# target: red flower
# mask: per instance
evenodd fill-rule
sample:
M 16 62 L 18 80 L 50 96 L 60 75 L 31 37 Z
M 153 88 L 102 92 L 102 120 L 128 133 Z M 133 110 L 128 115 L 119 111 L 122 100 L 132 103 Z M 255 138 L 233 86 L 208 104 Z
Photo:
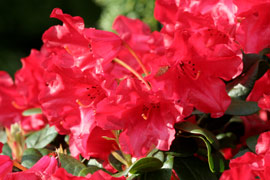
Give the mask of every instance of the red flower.
M 142 90 L 138 80 L 126 79 L 121 81 L 115 95 L 107 98 L 97 104 L 96 115 L 96 121 L 99 126 L 105 129 L 123 129 L 123 131 L 120 135 L 120 144 L 125 153 L 131 154 L 136 157 L 143 156 L 152 148 L 156 147 L 162 150 L 168 150 L 173 139 L 175 132 L 173 126 L 175 122 L 181 120 L 181 107 L 176 107 L 173 100 L 167 100 L 163 98 L 162 93 L 159 92 L 155 93 Z
M 255 5 L 251 7 L 245 12 L 243 12 L 236 17 L 240 20 L 240 25 L 236 33 L 236 41 L 240 43 L 245 53 L 258 53 L 265 48 L 269 48 L 270 46 L 270 24 L 269 20 L 270 12 L 264 10 L 270 8 L 270 3 L 265 2 L 259 5 Z
M 86 72 L 82 73 L 80 70 L 75 68 L 71 69 L 64 68 L 60 68 L 56 66 L 51 66 L 51 72 L 45 73 L 45 79 L 48 86 L 40 93 L 40 100 L 42 104 L 42 109 L 44 113 L 48 119 L 50 124 L 54 125 L 58 128 L 58 132 L 62 134 L 67 134 L 70 132 L 70 128 L 80 123 L 80 118 L 81 116 L 79 108 L 82 107 L 93 107 L 101 100 L 106 96 L 105 92 L 101 86 L 106 84 L 103 78 L 90 72 Z
M 115 34 L 111 32 L 99 30 L 97 30 L 93 28 L 88 28 L 90 29 L 85 29 L 85 34 L 91 41 L 90 42 L 91 49 L 93 52 L 94 57 L 96 58 L 98 62 L 102 64 L 106 64 L 112 61 L 117 55 L 122 47 L 122 40 Z
M 250 101 L 257 101 L 259 106 L 260 107 L 264 110 L 266 110 L 270 111 L 270 75 L 270 71 L 268 70 L 260 79 L 256 81 L 254 86 L 250 94 L 247 99 Z
M 237 158 L 230 161 L 230 170 L 226 170 L 222 175 L 220 179 L 223 180 L 244 180 L 249 179 L 251 180 L 259 178 L 260 179 L 267 179 L 269 178 L 270 158 L 270 150 L 269 152 L 270 144 L 270 132 L 266 132 L 261 134 L 258 140 L 256 147 L 256 154 L 249 152 L 245 153 L 243 156 Z
M 10 78 L 9 74 L 3 71 L 0 71 L 0 126 L 3 127 L 8 127 L 13 123 L 21 121 L 22 117 L 21 112 L 22 114 L 22 110 L 19 107 L 17 108 L 14 98 L 20 98 L 16 90 L 16 88 L 11 77 Z
M 89 159 L 90 157 L 99 158 L 103 160 L 107 161 L 109 155 L 112 151 L 117 150 L 118 146 L 114 140 L 108 140 L 108 138 L 114 139 L 115 137 L 110 130 L 104 130 L 99 127 L 96 126 L 96 124 L 94 114 L 95 114 L 93 109 L 89 108 L 84 108 L 80 107 L 81 116 L 80 121 L 81 119 L 80 124 L 77 125 L 72 127 L 71 128 L 70 140 L 69 144 L 71 153 L 74 157 L 78 157 L 79 153 L 80 154 L 85 158 Z
M 56 159 L 54 157 L 44 156 L 34 165 L 34 166 L 29 169 L 25 171 L 17 172 L 11 172 L 12 168 L 12 165 L 10 171 L 7 171 L 6 176 L 2 179 L 5 180 L 11 180 L 16 179 L 16 180 L 20 179 L 39 180 L 44 180 L 49 179 L 50 176 L 55 173 L 55 172 L 58 168 L 58 164 Z M 2 170 L 2 166 L 0 169 Z M 12 161 L 10 162 L 12 163 Z
M 56 64 L 59 66 L 67 68 L 67 67 L 71 67 L 90 68 L 94 66 L 96 62 L 93 59 L 91 50 L 89 46 L 90 40 L 85 36 L 84 32 L 85 28 L 84 27 L 84 23 L 82 18 L 77 16 L 73 17 L 67 14 L 64 14 L 61 9 L 56 8 L 52 11 L 51 16 L 60 20 L 63 21 L 63 26 L 56 25 L 47 30 L 43 35 L 44 48 L 48 49 L 49 54 L 54 53 L 58 54 L 61 52 L 62 56 L 66 58 L 65 62 L 61 59 L 54 59 Z
M 226 44 L 231 42 L 226 37 L 222 38 L 217 34 L 223 34 L 219 32 L 212 37 L 208 37 L 213 33 L 208 30 L 204 30 L 200 32 L 187 34 L 179 31 L 175 33 L 175 37 L 167 52 L 168 71 L 158 78 L 162 81 L 166 82 L 161 89 L 165 89 L 165 84 L 170 84 L 173 89 L 174 98 L 182 102 L 186 102 L 192 105 L 202 112 L 210 113 L 214 117 L 218 117 L 223 115 L 230 103 L 230 98 L 227 94 L 225 87 L 225 83 L 221 79 L 229 80 L 241 73 L 241 60 L 238 56 L 236 50 Z
M 11 159 L 10 160 L 9 156 L 4 155 L 0 155 L 0 179 L 3 180 L 4 180 L 4 178 L 8 175 L 6 174 L 11 173 L 13 167 L 13 163 Z

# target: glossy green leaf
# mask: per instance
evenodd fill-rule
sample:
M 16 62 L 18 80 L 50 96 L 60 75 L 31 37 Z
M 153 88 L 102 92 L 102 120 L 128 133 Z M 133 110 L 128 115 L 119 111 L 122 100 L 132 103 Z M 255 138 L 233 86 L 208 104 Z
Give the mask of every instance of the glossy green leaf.
M 78 176 L 82 170 L 86 168 L 87 168 L 83 163 L 76 159 L 68 155 L 64 154 L 59 153 L 61 154 L 59 154 L 59 159 L 61 164 L 61 168 L 62 167 L 69 173 L 73 175 Z M 83 172 L 80 174 L 84 174 L 84 172 Z
M 161 169 L 160 169 L 153 171 L 142 173 L 140 175 L 139 179 L 156 180 L 170 180 L 171 178 L 173 165 L 174 157 L 170 155 L 167 155 L 165 159 L 165 161 Z M 135 177 L 139 176 L 138 175 L 137 173 Z
M 216 149 L 212 149 L 211 145 L 205 138 L 198 136 L 196 137 L 199 138 L 204 141 L 205 144 L 207 148 L 207 154 L 209 167 L 212 172 L 223 172 L 225 169 L 225 161 L 224 157 L 219 153 L 221 152 L 214 150 Z
M 270 48 L 266 48 L 261 51 L 258 53 L 262 56 L 270 53 Z
M 46 155 L 50 153 L 52 151 L 50 151 L 46 149 L 39 149 L 29 148 L 25 150 L 22 157 L 22 165 L 26 167 L 26 168 L 30 168 L 41 158 Z
M 5 155 L 6 155 L 10 157 L 12 160 L 12 151 L 8 144 L 6 143 L 5 143 L 2 148 L 2 153 L 0 154 Z
M 29 136 L 28 136 L 26 140 L 26 144 L 28 148 L 43 148 L 53 141 L 57 135 L 58 134 L 54 127 L 52 127 L 46 126 L 45 128 L 39 131 L 35 132 Z
M 210 171 L 207 163 L 195 157 L 191 156 L 192 157 L 178 157 L 174 159 L 174 164 L 173 168 L 181 180 L 216 180 L 218 179 L 215 174 Z
M 131 166 L 124 171 L 120 172 L 111 176 L 115 177 L 119 177 L 127 175 L 129 173 L 134 174 L 138 174 L 153 171 L 160 169 L 163 165 L 163 164 L 159 159 L 152 157 L 144 157 L 146 158 L 142 158 L 133 163 Z
M 131 174 L 135 174 L 135 173 L 151 171 L 156 170 L 161 168 L 163 164 L 159 159 L 152 157 L 147 157 L 137 160 L 134 164 L 133 163 L 129 171 Z
M 147 157 L 154 157 L 158 159 L 162 162 L 163 162 L 165 157 L 164 156 L 164 152 L 157 149 L 155 149 L 155 150 L 148 154 Z
M 257 102 L 250 101 L 246 101 L 238 99 L 236 99 L 232 98 L 232 101 L 230 105 L 226 111 L 225 114 L 237 116 L 245 116 L 253 114 L 259 111 L 260 109 L 257 103 Z
M 110 165 L 116 169 L 116 170 L 121 171 L 122 171 L 122 166 L 123 164 L 118 160 L 111 154 L 110 154 L 108 159 L 110 164 L 112 164 Z M 114 151 L 120 155 L 118 156 L 120 156 L 124 159 L 123 155 L 122 155 L 121 151 Z
M 256 136 L 252 136 L 247 139 L 246 142 L 247 145 L 250 150 L 255 153 L 256 152 L 255 149 L 257 142 L 257 141 L 259 137 L 259 135 L 254 135 Z
M 159 170 L 158 170 L 142 174 L 140 177 L 140 179 L 151 180 L 169 180 L 171 179 L 172 169 L 161 169 Z
M 243 149 L 238 152 L 233 158 L 234 159 L 238 157 L 240 157 L 244 155 L 245 153 L 250 152 L 251 152 L 250 149 L 246 148 L 247 149 Z
M 270 68 L 269 63 L 269 58 L 263 54 L 263 51 L 262 54 L 244 54 L 243 52 L 243 70 L 241 74 L 236 78 L 228 83 L 227 83 L 226 87 L 228 91 L 229 97 L 230 95 L 233 99 L 234 98 L 245 100 L 253 88 L 256 81 L 257 80 L 264 75 L 266 71 Z
M 92 174 L 97 171 L 103 169 L 96 166 L 89 166 L 85 168 L 84 168 L 79 172 L 78 176 L 83 176 L 84 177 L 90 173 L 91 174 Z
M 175 124 L 175 128 L 179 130 L 193 134 L 201 135 L 202 136 L 207 139 L 207 140 L 215 149 L 219 149 L 219 143 L 214 134 L 213 134 L 209 131 L 198 126 L 198 125 L 191 123 L 187 121 L 186 122 L 182 122 L 177 124 Z
M 22 115 L 25 116 L 29 116 L 38 114 L 42 114 L 42 112 L 41 108 L 30 108 L 32 109 L 28 109 L 22 112 Z

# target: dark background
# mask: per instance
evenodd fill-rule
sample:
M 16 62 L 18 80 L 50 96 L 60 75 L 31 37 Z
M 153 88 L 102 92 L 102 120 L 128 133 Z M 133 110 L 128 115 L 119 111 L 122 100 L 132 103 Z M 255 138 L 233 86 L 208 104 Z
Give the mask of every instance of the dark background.
M 29 56 L 31 48 L 40 49 L 42 42 L 41 38 L 43 33 L 51 26 L 57 24 L 62 24 L 61 21 L 49 17 L 52 10 L 56 7 L 61 8 L 64 12 L 72 15 L 73 16 L 82 16 L 87 27 L 95 27 L 100 16 L 101 8 L 95 2 L 88 0 L 81 0 L 77 1 L 73 0 L 28 0 L 24 1 L 20 0 L 0 0 L 0 38 L 1 36 L 0 45 L 0 70 L 4 70 L 12 74 L 21 67 L 20 58 Z
M 1 36 L 0 45 L 0 69 L 9 72 L 12 76 L 21 66 L 20 59 L 29 55 L 32 48 L 39 49 L 42 45 L 42 35 L 50 26 L 63 23 L 61 21 L 49 17 L 53 9 L 57 7 L 62 9 L 64 13 L 74 16 L 80 16 L 84 19 L 86 27 L 94 27 L 105 30 L 112 31 L 111 26 L 116 16 L 120 14 L 133 18 L 138 18 L 150 25 L 152 30 L 157 30 L 160 26 L 153 16 L 154 6 L 155 0 L 75 0 L 7 0 L 0 0 L 0 38 Z

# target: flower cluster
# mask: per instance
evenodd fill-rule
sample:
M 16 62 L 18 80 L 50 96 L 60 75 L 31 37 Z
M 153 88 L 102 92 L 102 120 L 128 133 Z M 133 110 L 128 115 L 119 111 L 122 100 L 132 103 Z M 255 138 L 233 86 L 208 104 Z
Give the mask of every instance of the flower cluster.
M 270 26 L 270 10 L 270 2 L 266 0 L 247 2 L 239 0 L 188 1 L 156 0 L 154 16 L 162 25 L 162 30 L 153 32 L 142 21 L 120 16 L 112 24 L 116 33 L 85 27 L 83 18 L 66 14 L 57 8 L 52 11 L 51 17 L 61 20 L 64 24 L 52 26 L 42 35 L 43 44 L 40 50 L 32 50 L 30 55 L 22 60 L 23 67 L 15 74 L 15 82 L 6 72 L 0 71 L 0 126 L 11 129 L 12 124 L 19 122 L 25 133 L 41 130 L 48 124 L 55 127 L 58 134 L 69 136 L 69 150 L 72 156 L 78 159 L 82 157 L 86 159 L 95 158 L 101 160 L 106 170 L 115 173 L 108 160 L 110 153 L 127 167 L 132 167 L 132 158 L 141 158 L 146 156 L 153 150 L 169 151 L 177 134 L 182 134 L 175 125 L 186 122 L 200 125 L 204 117 L 200 114 L 209 114 L 208 119 L 220 120 L 228 114 L 229 109 L 235 108 L 232 98 L 242 99 L 235 109 L 247 100 L 257 102 L 261 110 L 259 115 L 255 114 L 260 133 L 270 129 L 267 114 L 270 109 L 270 77 L 269 70 Z M 3 154 L 0 158 L 0 179 L 28 178 L 33 179 L 106 179 L 114 178 L 101 170 L 85 177 L 74 177 L 58 164 L 55 157 L 44 156 L 31 168 L 21 172 L 11 173 L 14 162 Z M 246 167 L 256 161 L 259 167 L 248 170 L 253 176 L 266 177 L 268 165 L 267 155 L 268 149 L 262 152 L 265 142 L 260 138 L 256 151 L 258 155 L 250 154 L 243 156 L 241 160 L 236 159 L 231 162 L 231 170 L 225 172 L 222 179 L 231 179 L 242 176 L 230 173 L 245 173 Z M 246 129 L 244 137 L 249 137 L 252 130 L 257 128 L 250 116 L 242 117 Z M 240 84 L 245 90 L 233 94 Z M 260 65 L 266 63 L 265 68 Z M 177 178 L 174 172 L 172 177 Z

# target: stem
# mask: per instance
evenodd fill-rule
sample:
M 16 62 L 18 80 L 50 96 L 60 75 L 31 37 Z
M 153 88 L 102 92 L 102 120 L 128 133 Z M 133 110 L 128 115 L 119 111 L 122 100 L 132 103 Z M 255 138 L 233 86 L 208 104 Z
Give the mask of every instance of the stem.
M 116 57 L 113 61 L 117 63 L 125 68 L 135 75 L 135 76 L 145 84 L 149 91 L 150 89 L 151 91 L 151 88 L 149 84 L 137 73 L 134 69 L 127 64 L 121 60 L 117 58 Z
M 124 45 L 129 51 L 134 58 L 135 58 L 142 69 L 146 76 L 150 75 L 149 74 L 147 70 L 140 59 L 137 55 L 131 48 L 127 43 L 124 43 Z
M 28 169 L 20 164 L 15 160 L 14 159 L 13 164 L 14 166 L 23 171 L 29 170 Z

